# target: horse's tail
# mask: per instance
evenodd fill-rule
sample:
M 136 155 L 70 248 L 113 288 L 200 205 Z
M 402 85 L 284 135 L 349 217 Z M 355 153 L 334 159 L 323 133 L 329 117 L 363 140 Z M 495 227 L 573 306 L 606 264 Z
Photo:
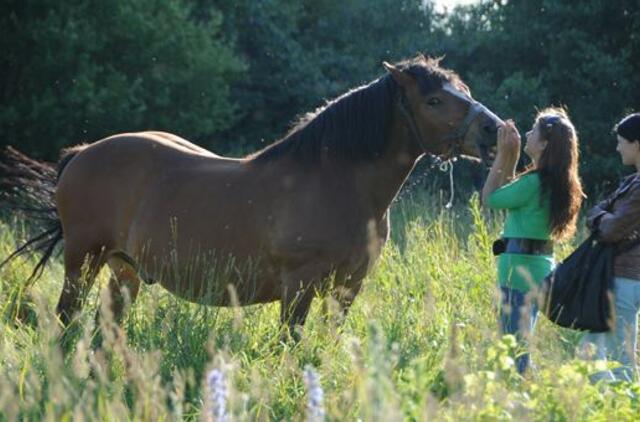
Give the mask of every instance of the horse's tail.
M 32 159 L 11 147 L 7 147 L 2 155 L 0 162 L 0 209 L 23 214 L 35 230 L 36 234 L 31 237 L 0 263 L 0 268 L 17 257 L 34 253 L 42 254 L 28 281 L 33 281 L 41 276 L 47 263 L 53 254 L 56 247 L 63 239 L 62 227 L 55 203 L 54 197 L 58 180 L 65 167 L 70 161 L 83 147 L 76 147 L 64 151 L 57 166 Z

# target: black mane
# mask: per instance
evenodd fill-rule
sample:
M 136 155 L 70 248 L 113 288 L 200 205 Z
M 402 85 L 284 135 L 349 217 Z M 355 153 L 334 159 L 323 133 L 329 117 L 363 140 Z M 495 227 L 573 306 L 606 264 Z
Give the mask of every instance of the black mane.
M 387 144 L 388 133 L 398 88 L 397 82 L 388 74 L 368 84 L 354 89 L 329 102 L 315 111 L 304 116 L 284 138 L 249 157 L 256 163 L 270 162 L 284 156 L 292 156 L 302 161 L 317 161 L 324 157 L 340 157 L 355 160 L 367 160 L 382 155 Z M 427 94 L 448 82 L 456 84 L 461 83 L 454 72 L 439 68 L 439 59 L 430 59 L 420 56 L 412 60 L 403 62 L 396 65 L 416 78 L 423 93 Z

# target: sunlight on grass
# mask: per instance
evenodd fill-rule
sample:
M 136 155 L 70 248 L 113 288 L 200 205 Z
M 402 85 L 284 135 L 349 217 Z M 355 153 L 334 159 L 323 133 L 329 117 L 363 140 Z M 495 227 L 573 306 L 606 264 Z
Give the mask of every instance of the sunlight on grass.
M 512 337 L 497 335 L 495 265 L 489 248 L 499 229 L 499 218 L 484 216 L 475 197 L 469 206 L 451 210 L 430 206 L 434 198 L 424 195 L 394 206 L 392 237 L 342 326 L 322 315 L 320 299 L 315 300 L 301 341 L 296 344 L 281 344 L 277 304 L 236 309 L 214 308 L 190 304 L 175 298 L 157 286 L 145 286 L 120 329 L 105 317 L 99 320 L 103 335 L 102 348 L 95 348 L 94 324 L 108 274 L 102 273 L 79 320 L 66 355 L 59 346 L 60 328 L 53 315 L 62 280 L 61 260 L 56 260 L 32 288 L 23 285 L 35 260 L 14 262 L 0 272 L 0 307 L 3 316 L 0 334 L 0 420 L 31 419 L 125 420 L 208 419 L 225 414 L 235 420 L 299 420 L 311 416 L 309 386 L 303 375 L 306 368 L 316 374 L 321 390 L 321 413 L 329 420 L 485 420 L 504 419 L 585 420 L 633 420 L 640 413 L 637 384 L 591 385 L 587 377 L 599 364 L 582 362 L 572 357 L 580 334 L 556 328 L 542 318 L 531 348 L 537 370 L 523 378 L 516 374 L 513 359 L 520 350 Z M 8 255 L 25 229 L 15 223 L 0 225 L 0 256 Z M 571 244 L 558 247 L 559 256 L 567 255 Z M 207 374 L 214 369 L 214 377 L 207 381 Z

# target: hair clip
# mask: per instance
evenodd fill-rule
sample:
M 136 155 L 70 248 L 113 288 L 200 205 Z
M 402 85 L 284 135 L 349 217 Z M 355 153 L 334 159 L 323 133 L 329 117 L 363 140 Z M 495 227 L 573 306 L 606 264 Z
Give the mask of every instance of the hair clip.
M 554 124 L 560 121 L 561 120 L 560 116 L 553 115 L 551 116 L 547 116 L 542 119 L 544 119 L 543 121 L 545 124 L 546 129 L 552 129 Z

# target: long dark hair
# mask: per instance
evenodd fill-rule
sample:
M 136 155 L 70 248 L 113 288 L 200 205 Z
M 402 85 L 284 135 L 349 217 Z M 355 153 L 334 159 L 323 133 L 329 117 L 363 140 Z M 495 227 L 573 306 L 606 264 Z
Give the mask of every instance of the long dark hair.
M 536 117 L 534 127 L 537 126 L 541 136 L 547 143 L 536 167 L 530 166 L 525 172 L 537 172 L 541 181 L 541 202 L 548 198 L 550 202 L 550 227 L 552 239 L 561 240 L 574 235 L 578 215 L 584 196 L 581 182 L 578 173 L 578 164 L 579 156 L 577 132 L 566 111 L 562 108 L 551 107 L 540 111 Z

